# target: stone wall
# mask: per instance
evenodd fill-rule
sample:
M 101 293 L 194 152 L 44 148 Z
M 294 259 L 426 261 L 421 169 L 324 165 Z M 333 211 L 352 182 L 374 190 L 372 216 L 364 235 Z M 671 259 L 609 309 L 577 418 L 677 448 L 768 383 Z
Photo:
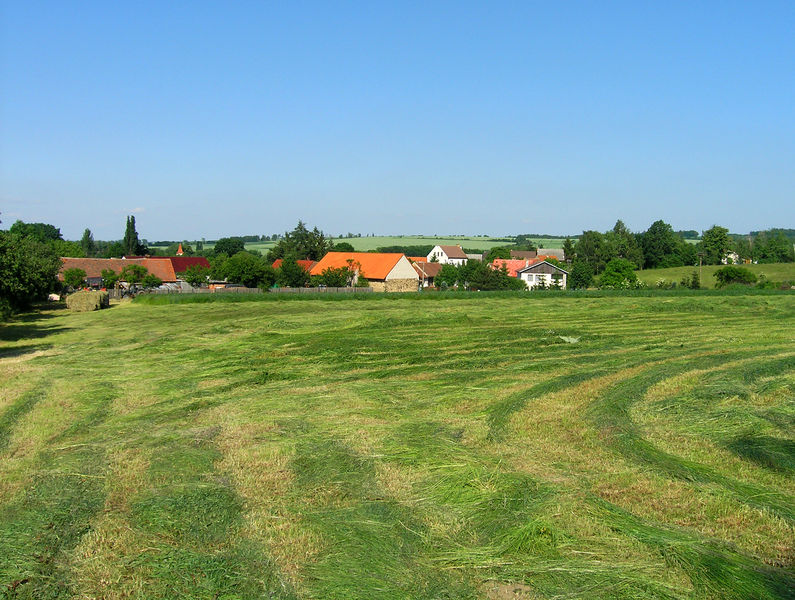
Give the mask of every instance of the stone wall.
M 369 286 L 376 292 L 418 292 L 418 279 L 392 279 L 394 280 L 380 281 L 369 281 Z

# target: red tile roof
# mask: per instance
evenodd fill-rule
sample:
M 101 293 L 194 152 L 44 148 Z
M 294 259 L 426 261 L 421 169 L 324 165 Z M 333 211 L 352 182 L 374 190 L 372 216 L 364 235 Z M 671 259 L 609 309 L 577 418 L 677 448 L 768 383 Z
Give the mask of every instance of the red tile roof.
M 407 256 L 408 260 L 415 263 L 420 262 L 428 262 L 428 261 L 426 256 L 414 257 L 416 256 Z
M 167 257 L 150 257 L 150 260 L 169 260 L 175 273 L 183 273 L 190 267 L 196 265 L 209 268 L 210 264 L 207 258 L 199 256 L 186 256 Z
M 351 264 L 358 269 L 360 274 L 367 279 L 376 280 L 384 280 L 397 263 L 404 255 L 400 253 L 377 253 L 355 252 L 329 252 L 318 262 L 314 266 L 311 271 L 311 275 L 321 275 L 326 268 L 338 268 L 347 267 Z
M 490 263 L 493 270 L 501 269 L 504 264 L 507 269 L 509 276 L 518 277 L 517 271 L 526 267 L 542 262 L 548 258 L 555 258 L 545 255 L 540 255 L 535 258 L 523 260 L 521 259 L 495 259 Z
M 303 267 L 304 271 L 311 272 L 312 268 L 317 262 L 310 260 L 296 260 L 297 264 Z M 275 269 L 279 269 L 284 259 L 276 259 L 271 266 Z

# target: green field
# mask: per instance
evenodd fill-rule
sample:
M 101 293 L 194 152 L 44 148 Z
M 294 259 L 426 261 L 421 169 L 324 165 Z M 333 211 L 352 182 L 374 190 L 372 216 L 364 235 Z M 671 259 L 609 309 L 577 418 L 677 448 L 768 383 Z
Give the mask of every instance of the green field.
M 694 294 L 435 294 L 346 298 L 261 296 L 174 304 L 171 296 L 120 304 L 98 313 L 69 313 L 61 309 L 20 316 L 0 329 L 0 598 L 370 599 L 689 598 L 792 598 L 795 583 L 795 295 L 780 293 Z
M 651 269 L 635 271 L 639 280 L 650 286 L 655 286 L 656 282 L 661 279 L 678 284 L 684 276 L 690 277 L 694 271 L 701 272 L 701 287 L 714 288 L 716 283 L 714 275 L 715 271 L 723 266 L 710 265 L 699 267 L 678 267 L 662 269 Z M 770 281 L 781 282 L 786 281 L 795 282 L 795 263 L 773 263 L 771 264 L 758 264 L 738 265 L 751 271 L 758 276 L 763 275 Z
M 454 245 L 459 244 L 466 248 L 486 250 L 498 246 L 503 246 L 511 244 L 497 238 L 481 237 L 451 236 L 445 237 L 423 236 L 405 235 L 407 236 L 381 236 L 354 238 L 335 238 L 334 242 L 348 242 L 358 251 L 367 251 L 374 250 L 380 247 L 394 246 L 441 245 Z M 550 248 L 562 248 L 565 238 L 540 238 L 534 241 L 541 247 Z M 275 246 L 276 242 L 272 241 L 246 243 L 246 249 L 259 251 L 265 253 Z M 210 249 L 214 244 L 206 243 L 205 248 Z

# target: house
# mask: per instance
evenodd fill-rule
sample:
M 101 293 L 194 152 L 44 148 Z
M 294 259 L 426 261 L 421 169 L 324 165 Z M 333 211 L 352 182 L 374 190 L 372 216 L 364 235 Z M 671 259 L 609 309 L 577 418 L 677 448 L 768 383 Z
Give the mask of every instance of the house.
M 404 254 L 398 253 L 337 252 L 329 252 L 313 266 L 310 275 L 322 275 L 323 271 L 329 268 L 335 269 L 348 267 L 354 270 L 357 278 L 364 277 L 375 291 L 398 292 L 417 292 L 419 284 L 419 275 Z
M 443 264 L 424 261 L 419 261 L 412 264 L 419 277 L 420 287 L 424 288 L 436 286 L 434 280 L 441 270 Z
M 316 263 L 316 261 L 310 260 L 305 260 L 296 260 L 296 263 L 302 267 L 305 271 L 311 273 L 312 268 Z M 271 266 L 275 269 L 279 269 L 282 265 L 283 259 L 276 259 Z
M 466 256 L 468 260 L 473 260 L 482 262 L 483 260 L 483 253 L 466 253 Z
M 732 264 L 740 264 L 743 262 L 740 257 L 736 252 L 728 251 L 721 260 L 721 264 L 727 265 Z
M 460 245 L 436 245 L 427 256 L 427 262 L 437 262 L 441 264 L 451 264 L 457 266 L 459 266 L 466 263 L 468 259 L 466 254 Z
M 534 250 L 535 251 L 524 251 L 510 250 L 510 259 L 520 259 L 525 260 L 534 259 L 538 257 L 538 252 Z
M 541 286 L 548 288 L 554 287 L 556 282 L 561 289 L 565 289 L 567 285 L 567 280 L 568 272 L 563 269 L 544 260 L 533 262 L 527 266 L 517 270 L 517 276 L 526 283 L 528 289 L 532 289 Z

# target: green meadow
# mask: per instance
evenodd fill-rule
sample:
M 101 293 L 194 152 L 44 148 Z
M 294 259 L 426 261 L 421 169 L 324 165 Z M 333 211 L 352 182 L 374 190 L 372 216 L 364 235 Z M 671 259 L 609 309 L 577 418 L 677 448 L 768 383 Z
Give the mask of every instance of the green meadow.
M 695 272 L 701 272 L 701 286 L 707 288 L 714 288 L 717 282 L 714 276 L 715 272 L 724 265 L 705 265 L 701 267 L 678 267 L 659 269 L 649 269 L 636 271 L 639 280 L 652 287 L 661 279 L 679 284 L 683 277 L 689 277 Z M 749 270 L 759 277 L 763 276 L 769 281 L 780 282 L 789 281 L 795 283 L 795 263 L 771 263 L 769 264 L 752 264 L 736 265 Z
M 0 329 L 0 598 L 369 599 L 692 598 L 769 599 L 795 596 L 795 295 L 752 291 L 727 293 L 563 294 L 449 294 L 294 297 L 152 297 L 91 313 L 71 313 L 57 307 L 19 316 Z

